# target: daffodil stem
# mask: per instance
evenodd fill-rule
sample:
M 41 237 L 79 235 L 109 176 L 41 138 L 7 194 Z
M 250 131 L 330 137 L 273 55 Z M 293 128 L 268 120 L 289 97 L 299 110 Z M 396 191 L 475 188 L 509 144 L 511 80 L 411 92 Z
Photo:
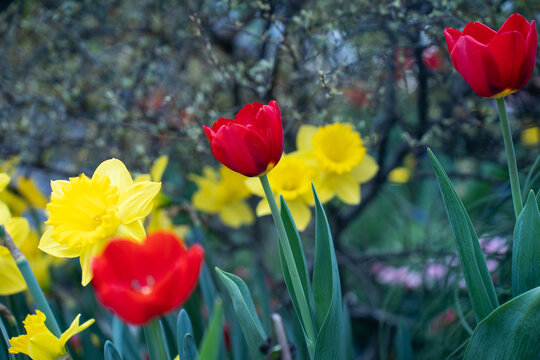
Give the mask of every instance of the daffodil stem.
M 170 359 L 167 352 L 159 319 L 153 320 L 144 327 L 144 332 L 149 354 L 150 360 L 166 360 Z
M 514 209 L 516 218 L 519 216 L 523 208 L 522 198 L 521 196 L 517 166 L 510 126 L 508 120 L 504 98 L 497 98 L 496 101 L 498 109 L 504 142 L 507 158 L 511 190 Z
M 298 302 L 300 314 L 299 315 L 308 339 L 307 347 L 311 357 L 313 358 L 316 335 L 308 299 L 306 297 L 294 259 L 292 249 L 287 236 L 284 224 L 281 218 L 277 204 L 266 174 L 259 177 L 266 197 L 270 207 L 274 222 L 276 226 L 283 251 L 287 267 L 289 271 L 293 289 L 289 289 L 289 291 L 293 290 L 296 295 Z
M 8 250 L 15 261 L 17 266 L 23 277 L 30 293 L 33 298 L 37 308 L 45 314 L 46 318 L 45 322 L 47 327 L 58 339 L 62 335 L 57 321 L 47 300 L 33 273 L 27 260 L 20 250 L 15 244 L 9 233 L 6 232 L 3 226 L 0 226 L 0 237 L 2 240 L 3 244 Z

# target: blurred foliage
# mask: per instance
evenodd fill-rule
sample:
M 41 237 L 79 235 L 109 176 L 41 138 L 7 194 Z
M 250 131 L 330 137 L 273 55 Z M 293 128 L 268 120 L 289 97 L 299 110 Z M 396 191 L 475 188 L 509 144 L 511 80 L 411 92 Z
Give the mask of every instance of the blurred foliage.
M 0 15 L 0 160 L 19 155 L 21 173 L 42 179 L 40 186 L 50 192 L 44 179 L 64 178 L 91 171 L 104 159 L 117 156 L 131 169 L 145 173 L 158 155 L 169 155 L 170 163 L 162 181 L 175 224 L 198 222 L 189 201 L 196 187 L 187 179 L 189 173 L 201 173 L 204 164 L 216 164 L 201 128 L 222 116 L 231 117 L 247 102 L 278 100 L 283 114 L 287 152 L 293 149 L 297 129 L 303 124 L 354 123 L 381 169 L 373 181 L 362 187 L 362 204 L 348 207 L 336 200 L 326 205 L 333 230 L 341 270 L 344 296 L 349 304 L 356 351 L 363 359 L 395 357 L 394 340 L 400 322 L 410 327 L 415 359 L 461 358 L 468 335 L 464 322 L 474 328 L 474 319 L 466 293 L 460 286 L 460 271 L 449 226 L 424 150 L 428 144 L 438 155 L 464 201 L 480 236 L 511 238 L 513 216 L 501 135 L 494 101 L 476 96 L 451 66 L 442 34 L 445 27 L 462 28 L 467 21 L 482 21 L 496 29 L 513 11 L 540 21 L 540 1 L 458 0 L 311 1 L 167 0 L 151 1 L 79 0 L 13 1 Z M 231 231 L 210 215 L 201 216 L 216 260 L 225 270 L 233 269 L 257 288 L 260 268 L 265 272 L 270 301 L 255 291 L 257 304 L 268 302 L 275 311 L 282 304 L 290 304 L 277 272 L 279 261 L 267 218 L 258 219 L 253 226 Z M 524 179 L 539 152 L 538 142 L 519 144 L 517 133 L 540 125 L 540 78 L 536 70 L 525 89 L 507 98 L 521 175 Z M 66 268 L 53 274 L 55 281 L 51 293 L 59 308 L 65 305 L 100 319 L 91 289 L 71 290 L 68 279 L 79 278 L 77 264 L 69 263 Z M 422 282 L 414 287 L 379 282 L 376 269 L 382 264 L 417 271 Z M 499 263 L 493 275 L 501 301 L 508 298 L 510 275 L 507 254 L 490 254 Z M 433 263 L 447 263 L 449 271 L 435 282 L 426 281 L 426 268 Z M 387 177 L 394 168 L 406 166 L 412 175 L 407 183 L 388 183 Z M 100 328 L 91 338 L 83 337 L 83 343 L 103 343 L 111 329 Z M 313 249 L 313 228 L 306 229 L 307 249 Z M 533 168 L 531 188 L 538 189 L 539 179 Z M 27 313 L 19 308 L 15 313 L 19 321 Z M 307 252 L 309 264 L 314 253 Z

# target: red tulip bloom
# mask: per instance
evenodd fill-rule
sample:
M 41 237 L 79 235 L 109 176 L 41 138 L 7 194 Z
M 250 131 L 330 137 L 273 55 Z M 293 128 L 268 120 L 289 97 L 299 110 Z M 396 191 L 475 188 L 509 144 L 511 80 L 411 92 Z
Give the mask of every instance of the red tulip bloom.
M 523 88 L 531 76 L 534 68 L 537 49 L 537 34 L 534 20 L 529 22 L 519 14 L 512 14 L 497 32 L 479 22 L 468 23 L 462 32 L 454 29 L 444 29 L 445 37 L 453 65 L 475 92 L 481 97 L 502 97 L 515 92 Z
M 283 130 L 280 110 L 276 101 L 272 101 L 266 106 L 256 102 L 245 106 L 239 111 L 234 119 L 220 118 L 213 124 L 212 128 L 204 125 L 203 129 L 211 145 L 211 150 L 216 159 L 233 171 L 250 177 L 259 176 L 271 170 L 279 161 L 283 152 Z
M 94 277 L 92 283 L 99 299 L 104 305 L 129 324 L 141 325 L 178 307 L 188 298 L 197 284 L 204 256 L 203 248 L 199 245 L 194 245 L 189 250 L 185 248 L 183 242 L 170 233 L 162 232 L 157 232 L 148 236 L 145 242 L 141 244 L 126 239 L 117 239 L 110 242 L 105 249 L 102 255 L 93 260 Z

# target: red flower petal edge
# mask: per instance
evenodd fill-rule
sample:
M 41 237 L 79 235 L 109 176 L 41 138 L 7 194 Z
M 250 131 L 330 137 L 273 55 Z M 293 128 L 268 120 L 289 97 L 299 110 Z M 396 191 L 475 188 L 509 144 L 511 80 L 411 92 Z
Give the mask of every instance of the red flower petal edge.
M 513 14 L 505 22 L 497 32 L 478 22 L 468 23 L 462 32 L 454 29 L 445 29 L 444 34 L 452 62 L 455 68 L 476 93 L 480 96 L 499 98 L 518 91 L 523 88 L 532 75 L 536 58 L 537 48 L 537 33 L 534 19 L 529 23 L 525 18 L 518 14 Z
M 144 243 L 140 244 L 126 239 L 116 239 L 111 241 L 100 256 L 96 257 L 93 261 L 94 276 L 92 284 L 101 303 L 129 324 L 142 325 L 177 308 L 185 302 L 197 285 L 204 256 L 204 249 L 199 245 L 194 245 L 188 249 L 185 248 L 183 242 L 174 235 L 166 232 L 157 232 L 148 236 Z

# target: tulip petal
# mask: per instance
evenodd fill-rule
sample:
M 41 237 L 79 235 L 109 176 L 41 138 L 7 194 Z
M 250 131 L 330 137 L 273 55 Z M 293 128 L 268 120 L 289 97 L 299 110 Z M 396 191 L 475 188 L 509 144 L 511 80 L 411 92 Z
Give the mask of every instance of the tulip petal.
M 281 115 L 279 107 L 276 101 L 270 101 L 269 105 L 262 106 L 257 114 L 255 127 L 265 141 L 267 147 L 263 150 L 270 155 L 270 162 L 275 165 L 280 159 L 283 152 L 283 144 L 284 144 Z
M 449 53 L 451 53 L 455 45 L 458 40 L 462 35 L 462 33 L 456 29 L 446 28 L 444 31 L 445 38 L 447 45 Z
M 373 178 L 379 170 L 379 166 L 374 159 L 370 156 L 366 154 L 361 161 L 356 167 L 352 169 L 351 174 L 359 183 L 363 183 L 367 182 Z
M 133 185 L 133 180 L 129 172 L 124 163 L 117 159 L 112 159 L 102 162 L 96 169 L 94 173 L 100 175 L 108 177 L 113 185 L 117 186 L 120 191 L 127 189 Z
M 211 144 L 211 149 L 213 154 L 219 161 L 232 170 L 247 176 L 256 176 L 266 171 L 268 156 L 264 141 L 256 132 L 251 131 L 245 126 L 234 124 L 230 124 L 220 128 L 213 140 Z
M 473 90 L 480 96 L 485 97 L 490 97 L 504 90 L 501 86 L 500 76 L 497 64 L 492 54 L 485 45 L 480 43 L 470 36 L 462 36 L 457 42 L 451 54 L 451 59 L 453 64 L 456 69 Z
M 230 227 L 237 228 L 243 225 L 248 225 L 253 223 L 254 219 L 253 211 L 251 209 L 244 201 L 238 201 L 231 203 L 219 210 L 219 215 L 222 222 Z
M 118 216 L 123 223 L 130 223 L 145 217 L 149 214 L 152 209 L 153 204 L 152 201 L 159 192 L 161 188 L 161 183 L 151 182 L 141 182 L 134 184 L 125 191 L 121 193 L 119 201 L 119 207 Z
M 470 36 L 480 43 L 486 45 L 494 38 L 497 33 L 493 30 L 487 26 L 479 22 L 473 22 L 471 23 L 467 23 L 462 33 L 464 37 L 465 36 Z
M 54 240 L 52 236 L 53 228 L 48 228 L 42 236 L 40 240 L 38 248 L 44 252 L 56 257 L 65 258 L 69 258 L 78 257 L 81 252 L 81 247 L 68 247 L 68 245 L 64 243 L 60 243 Z
M 514 31 L 518 31 L 522 36 L 524 40 L 529 33 L 532 24 L 529 24 L 527 20 L 522 16 L 516 13 L 508 18 L 498 31 L 498 34 L 501 34 L 505 32 Z
M 253 123 L 259 111 L 263 106 L 263 104 L 257 102 L 253 102 L 255 103 L 245 105 L 240 111 L 236 114 L 234 122 L 246 126 Z
M 536 61 L 537 49 L 537 33 L 534 19 L 530 25 L 529 33 L 526 37 L 525 44 L 526 47 L 525 54 L 526 59 L 523 63 L 522 67 L 520 71 L 521 77 L 516 83 L 517 84 L 516 88 L 520 89 L 524 87 L 530 78 L 533 72 L 535 65 Z
M 522 35 L 517 31 L 511 31 L 496 35 L 492 40 L 487 47 L 492 54 L 497 63 L 500 76 L 501 86 L 504 87 L 501 91 L 509 89 L 516 90 L 517 81 L 521 80 L 520 73 L 523 63 L 527 61 L 525 50 L 525 41 Z

